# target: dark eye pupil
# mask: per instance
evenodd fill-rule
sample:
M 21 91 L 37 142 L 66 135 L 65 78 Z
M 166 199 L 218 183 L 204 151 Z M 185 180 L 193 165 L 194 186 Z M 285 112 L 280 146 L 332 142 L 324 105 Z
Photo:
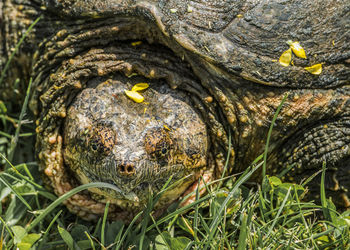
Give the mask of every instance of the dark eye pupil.
M 164 147 L 161 152 L 163 153 L 161 154 L 165 154 L 167 151 L 166 147 L 165 149 Z
M 97 145 L 96 144 L 92 144 L 92 148 L 93 150 L 97 150 Z

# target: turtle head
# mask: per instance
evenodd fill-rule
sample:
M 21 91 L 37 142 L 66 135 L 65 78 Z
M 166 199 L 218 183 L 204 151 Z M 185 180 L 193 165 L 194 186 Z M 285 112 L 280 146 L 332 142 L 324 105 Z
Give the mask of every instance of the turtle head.
M 97 188 L 90 190 L 96 200 L 104 201 L 108 200 L 122 206 L 129 204 L 144 204 L 149 196 L 160 191 L 167 181 L 171 178 L 170 184 L 176 185 L 169 192 L 164 194 L 164 200 L 171 201 L 179 197 L 198 176 L 206 165 L 208 144 L 206 128 L 201 118 L 190 104 L 187 96 L 179 91 L 172 90 L 165 84 L 155 84 L 143 93 L 145 101 L 141 103 L 136 103 L 125 95 L 124 91 L 131 87 L 118 81 L 109 81 L 84 89 L 75 99 L 68 111 L 64 131 L 64 158 L 66 166 L 75 173 L 76 177 L 80 183 L 99 182 L 105 182 L 115 185 L 119 191 L 102 188 Z

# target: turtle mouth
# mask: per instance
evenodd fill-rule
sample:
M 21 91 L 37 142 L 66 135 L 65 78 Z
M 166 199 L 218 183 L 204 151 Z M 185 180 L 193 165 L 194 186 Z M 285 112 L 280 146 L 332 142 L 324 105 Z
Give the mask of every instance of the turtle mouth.
M 187 182 L 187 186 L 194 181 L 194 177 L 198 177 L 199 169 L 195 171 L 185 171 L 186 167 L 182 164 L 163 166 L 161 170 L 157 171 L 152 171 L 152 167 L 144 168 L 144 164 L 141 165 L 145 170 L 132 179 L 126 178 L 124 179 L 113 175 L 113 173 L 102 176 L 93 172 L 89 172 L 84 174 L 90 180 L 82 182 L 91 182 L 93 180 L 114 185 L 119 191 L 105 188 L 95 188 L 90 191 L 103 196 L 103 200 L 108 200 L 116 204 L 120 205 L 128 203 L 129 204 L 145 204 L 150 196 L 153 196 L 160 192 L 163 188 L 169 188 L 170 186 L 178 192 L 171 191 L 171 197 L 176 193 L 177 197 L 180 196 L 185 189 L 183 185 Z M 162 193 L 162 199 L 166 199 L 169 192 Z

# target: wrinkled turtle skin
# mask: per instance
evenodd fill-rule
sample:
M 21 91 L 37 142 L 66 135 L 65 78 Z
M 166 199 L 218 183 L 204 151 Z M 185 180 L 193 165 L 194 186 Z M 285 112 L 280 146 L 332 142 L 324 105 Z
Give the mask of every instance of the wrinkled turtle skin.
M 160 212 L 188 191 L 193 190 L 201 175 L 206 181 L 221 177 L 228 150 L 230 173 L 242 172 L 264 150 L 267 134 L 273 115 L 284 96 L 288 96 L 277 119 L 271 138 L 268 161 L 270 176 L 292 166 L 286 180 L 299 183 L 321 169 L 324 161 L 327 165 L 326 180 L 327 193 L 339 207 L 350 207 L 350 1 L 289 1 L 275 0 L 269 1 L 169 0 L 165 1 L 99 0 L 3 0 L 0 4 L 0 65 L 2 70 L 14 47 L 31 23 L 41 15 L 40 20 L 28 35 L 14 59 L 1 88 L 1 98 L 5 99 L 17 77 L 27 83 L 32 76 L 33 82 L 30 106 L 36 117 L 37 151 L 39 165 L 46 177 L 46 181 L 58 196 L 83 183 L 102 181 L 115 185 L 116 189 L 96 188 L 76 195 L 65 202 L 69 209 L 86 219 L 93 219 L 103 214 L 105 203 L 110 200 L 110 218 L 130 219 L 146 205 L 148 196 L 158 193 L 170 177 L 172 188 L 165 192 L 155 208 Z M 294 57 L 292 66 L 284 67 L 278 63 L 278 58 L 288 47 L 286 40 L 299 41 L 306 51 L 307 59 Z M 146 98 L 143 103 L 135 103 L 123 93 L 137 83 L 148 82 L 151 86 L 140 93 Z M 309 185 L 311 199 L 318 199 L 320 178 L 319 174 Z M 309 74 L 304 67 L 322 62 L 322 73 L 318 75 Z M 254 179 L 261 179 L 259 170 Z

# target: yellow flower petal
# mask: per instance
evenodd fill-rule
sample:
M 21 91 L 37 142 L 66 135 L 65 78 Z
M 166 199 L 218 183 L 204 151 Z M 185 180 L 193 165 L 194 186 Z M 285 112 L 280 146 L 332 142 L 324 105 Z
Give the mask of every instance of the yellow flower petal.
M 317 75 L 318 75 L 322 73 L 322 64 L 317 64 L 313 65 L 309 67 L 308 67 L 303 68 L 312 74 Z
M 286 67 L 289 66 L 290 62 L 291 62 L 292 54 L 291 48 L 283 52 L 279 59 L 279 62 L 281 65 Z
M 139 103 L 143 102 L 144 98 L 141 94 L 137 93 L 139 92 L 125 90 L 125 94 L 131 99 L 137 103 Z
M 166 130 L 171 131 L 171 130 L 168 126 L 164 124 L 165 125 L 163 125 Z
M 287 42 L 290 46 L 290 47 L 295 55 L 298 57 L 306 59 L 307 58 L 305 52 L 305 51 L 302 46 L 301 46 L 299 42 Z
M 148 88 L 149 86 L 149 84 L 145 83 L 139 83 L 135 84 L 132 88 L 131 91 L 140 91 Z
M 193 7 L 189 5 L 187 5 L 187 11 L 188 13 L 192 13 L 193 11 Z
M 142 44 L 142 41 L 134 41 L 136 42 L 132 42 L 131 45 L 133 46 L 137 46 Z

